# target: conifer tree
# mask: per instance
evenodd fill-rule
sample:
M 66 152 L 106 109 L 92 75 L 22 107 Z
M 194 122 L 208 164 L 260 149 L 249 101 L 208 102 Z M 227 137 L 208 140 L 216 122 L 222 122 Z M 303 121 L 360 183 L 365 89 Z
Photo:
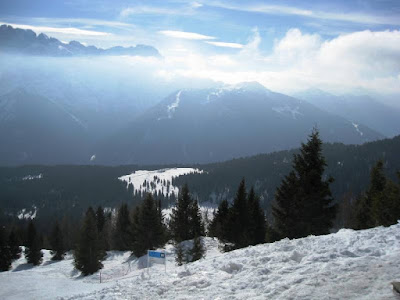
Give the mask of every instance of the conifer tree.
M 301 144 L 300 154 L 294 154 L 293 171 L 284 179 L 280 188 L 278 188 L 276 198 L 276 205 L 273 210 L 275 219 L 275 229 L 286 236 L 301 237 L 312 234 L 316 235 L 327 234 L 332 226 L 336 211 L 336 205 L 334 205 L 329 185 L 333 182 L 333 178 L 323 179 L 326 162 L 322 154 L 322 142 L 319 136 L 319 131 L 314 128 L 306 144 Z M 294 231 L 289 230 L 293 227 Z M 283 225 L 283 229 L 279 227 Z
M 248 230 L 249 234 L 249 241 L 250 245 L 255 245 L 260 244 L 265 242 L 266 236 L 266 226 L 267 228 L 266 222 L 265 215 L 260 205 L 259 198 L 255 193 L 253 186 L 249 193 L 248 197 L 249 219 L 249 226 Z
M 96 218 L 98 231 L 100 234 L 103 230 L 106 220 L 103 208 L 100 206 L 99 205 L 96 211 Z
M 371 170 L 370 183 L 367 192 L 362 196 L 358 198 L 356 205 L 356 229 L 366 229 L 381 225 L 388 226 L 395 224 L 400 216 L 400 186 L 395 184 L 394 182 L 386 178 L 383 171 L 383 161 L 379 160 Z
M 103 267 L 101 260 L 103 259 L 104 255 L 99 238 L 96 218 L 93 208 L 89 207 L 86 213 L 83 223 L 82 227 L 79 234 L 78 243 L 74 252 L 75 267 L 82 272 L 84 276 L 94 273 Z
M 31 219 L 28 226 L 27 237 L 27 242 L 25 250 L 25 256 L 27 260 L 28 263 L 32 263 L 34 265 L 39 265 L 42 261 L 43 254 L 41 250 L 41 246 L 42 246 L 40 237 L 36 230 L 34 223 Z
M 10 269 L 12 261 L 12 257 L 9 245 L 8 244 L 8 239 L 4 228 L 0 226 L 0 271 L 7 271 Z
M 194 238 L 197 237 L 203 236 L 205 235 L 205 231 L 204 224 L 202 220 L 202 217 L 200 209 L 197 201 L 192 201 L 192 202 L 189 208 L 190 210 L 189 215 L 190 225 L 190 237 Z
M 61 230 L 58 222 L 56 222 L 50 237 L 50 244 L 52 248 L 51 252 L 52 256 L 52 260 L 58 261 L 64 259 L 65 253 L 66 252 L 64 244 L 63 234 Z
M 176 243 L 175 250 L 175 260 L 178 266 L 181 266 L 183 264 L 184 258 L 184 254 L 183 245 L 182 247 L 181 243 Z
M 135 237 L 135 241 L 133 249 L 134 255 L 138 257 L 146 254 L 147 250 L 156 248 L 163 245 L 164 241 L 164 230 L 163 225 L 160 220 L 157 204 L 154 200 L 151 193 L 148 193 L 145 199 L 140 208 L 139 214 L 136 226 Z
M 200 259 L 204 256 L 205 250 L 201 242 L 201 238 L 198 236 L 196 236 L 193 241 L 193 246 L 191 250 L 190 249 L 191 261 L 192 262 L 196 261 Z
M 229 210 L 227 231 L 227 238 L 229 242 L 233 243 L 235 248 L 241 248 L 249 245 L 249 238 L 247 230 L 249 223 L 249 219 L 247 197 L 246 188 L 244 179 L 242 179 L 239 186 L 231 208 Z
M 190 206 L 192 201 L 187 184 L 185 184 L 182 188 L 179 194 L 178 201 L 177 199 L 176 207 L 172 209 L 171 220 L 170 224 L 173 237 L 176 242 L 179 243 L 182 241 L 191 239 L 192 237 L 190 227 Z
M 297 177 L 294 171 L 291 171 L 282 181 L 281 185 L 277 188 L 275 198 L 275 205 L 273 205 L 272 210 L 275 224 L 274 225 L 274 229 L 277 235 L 277 240 L 285 237 L 292 238 L 298 238 L 302 236 L 302 233 L 298 226 L 301 218 L 301 203 L 297 194 L 300 187 Z
M 228 226 L 227 221 L 228 223 L 229 206 L 228 202 L 225 198 L 225 200 L 221 201 L 216 212 L 214 210 L 214 217 L 209 227 L 209 235 L 213 237 L 216 237 L 223 242 L 227 242 L 227 232 Z
M 128 208 L 127 204 L 122 204 L 118 212 L 115 229 L 114 234 L 114 248 L 117 250 L 124 251 L 131 250 L 132 246 L 132 241 L 131 222 Z
M 14 260 L 19 259 L 21 255 L 22 250 L 20 246 L 21 243 L 16 232 L 15 228 L 12 228 L 12 229 L 9 236 L 9 244 L 11 255 L 11 259 Z

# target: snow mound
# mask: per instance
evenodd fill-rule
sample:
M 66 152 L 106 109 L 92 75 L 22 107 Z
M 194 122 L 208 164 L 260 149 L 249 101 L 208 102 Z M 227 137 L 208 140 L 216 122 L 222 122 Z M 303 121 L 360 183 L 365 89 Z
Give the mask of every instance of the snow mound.
M 36 268 L 25 264 L 23 258 L 14 263 L 12 271 L 0 273 L 0 299 L 171 299 L 400 299 L 392 289 L 391 282 L 400 280 L 399 264 L 400 250 L 400 223 L 387 228 L 381 227 L 363 231 L 341 230 L 334 234 L 323 236 L 314 236 L 293 240 L 285 239 L 275 243 L 255 246 L 224 253 L 218 252 L 218 240 L 204 237 L 203 242 L 207 250 L 206 257 L 193 263 L 178 267 L 174 261 L 174 249 L 172 245 L 166 245 L 167 269 L 166 273 L 163 265 L 155 265 L 148 269 L 141 266 L 145 257 L 137 259 L 131 257 L 129 252 L 110 252 L 101 272 L 103 281 L 99 282 L 100 272 L 83 278 L 74 270 L 72 256 L 68 255 L 66 260 L 61 262 L 50 262 L 47 249 L 45 253 L 44 263 Z

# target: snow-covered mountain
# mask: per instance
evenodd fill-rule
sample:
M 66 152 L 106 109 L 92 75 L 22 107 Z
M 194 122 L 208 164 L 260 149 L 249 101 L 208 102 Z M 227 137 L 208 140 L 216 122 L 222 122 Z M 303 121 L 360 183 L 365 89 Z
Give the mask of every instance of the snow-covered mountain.
M 137 45 L 134 47 L 124 47 L 118 46 L 107 49 L 103 49 L 92 46 L 86 46 L 77 41 L 72 41 L 68 43 L 64 43 L 55 38 L 49 37 L 42 33 L 38 35 L 32 30 L 26 30 L 18 28 L 14 28 L 8 25 L 0 25 L 0 50 L 4 52 L 44 56 L 85 56 L 110 55 L 155 56 L 159 58 L 160 54 L 156 48 L 146 45 Z
M 311 89 L 294 95 L 298 98 L 303 99 L 319 108 L 347 119 L 357 124 L 361 123 L 389 137 L 391 137 L 400 134 L 400 109 L 388 106 L 383 103 L 378 101 L 371 97 L 366 95 L 345 95 L 337 96 L 318 89 Z
M 255 82 L 205 89 L 186 89 L 177 91 L 136 119 L 126 129 L 122 130 L 104 144 L 99 145 L 96 150 L 98 162 L 109 164 L 142 163 L 184 163 L 220 161 L 238 157 L 298 147 L 301 141 L 305 141 L 314 126 L 318 127 L 325 142 L 340 142 L 357 144 L 382 138 L 383 136 L 361 124 L 353 123 L 343 118 L 328 113 L 304 101 L 271 91 Z
M 26 262 L 23 257 L 13 263 L 12 270 L 0 273 L 0 298 L 12 300 L 17 299 L 179 299 L 371 299 L 398 299 L 399 295 L 392 289 L 391 282 L 400 280 L 398 261 L 400 254 L 400 223 L 387 228 L 381 227 L 360 231 L 343 229 L 334 234 L 322 236 L 312 236 L 293 240 L 285 239 L 276 243 L 259 245 L 224 253 L 218 252 L 218 241 L 207 237 L 203 241 L 207 251 L 203 259 L 180 267 L 175 265 L 173 246 L 169 244 L 165 247 L 167 260 L 166 273 L 163 265 L 152 265 L 148 270 L 146 255 L 138 259 L 130 257 L 130 252 L 108 252 L 102 271 L 83 278 L 74 268 L 72 255 L 68 254 L 64 261 L 56 262 L 51 261 L 49 251 L 45 249 L 44 262 L 39 266 L 34 267 Z

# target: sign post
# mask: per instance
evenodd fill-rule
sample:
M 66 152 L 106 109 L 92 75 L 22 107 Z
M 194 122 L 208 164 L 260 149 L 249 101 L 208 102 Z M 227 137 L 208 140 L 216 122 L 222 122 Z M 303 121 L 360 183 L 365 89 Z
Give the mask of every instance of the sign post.
M 147 261 L 147 268 L 151 267 L 150 266 L 151 261 L 152 262 L 160 264 L 164 264 L 165 268 L 165 273 L 166 271 L 166 255 L 165 250 L 163 251 L 158 251 L 148 250 Z

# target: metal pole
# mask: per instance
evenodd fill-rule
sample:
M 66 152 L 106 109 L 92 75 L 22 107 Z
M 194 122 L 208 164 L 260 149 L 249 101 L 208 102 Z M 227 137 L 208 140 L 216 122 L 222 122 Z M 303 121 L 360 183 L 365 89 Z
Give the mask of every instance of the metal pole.
M 149 251 L 148 249 L 147 256 L 147 264 L 148 276 L 149 274 Z

